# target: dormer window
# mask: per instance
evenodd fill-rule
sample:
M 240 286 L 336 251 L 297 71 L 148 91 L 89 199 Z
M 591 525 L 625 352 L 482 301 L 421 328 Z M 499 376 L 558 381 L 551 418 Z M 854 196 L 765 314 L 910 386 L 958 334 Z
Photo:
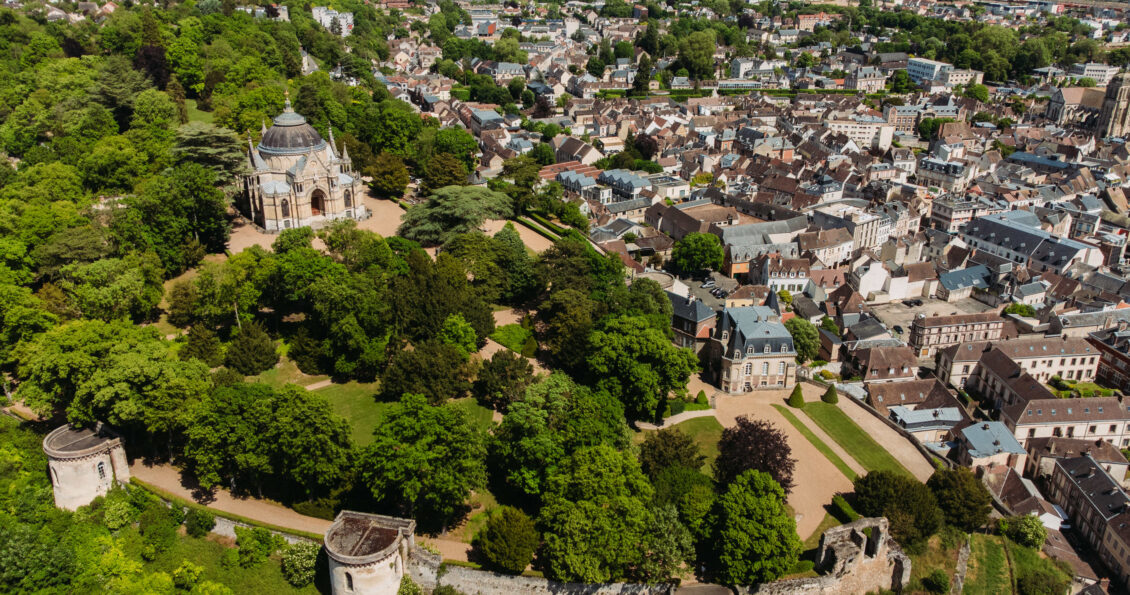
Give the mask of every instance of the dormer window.
M 788 345 L 783 343 L 781 346 L 781 350 L 780 348 L 781 353 L 787 353 L 788 349 Z
M 769 353 L 771 352 L 771 345 L 767 343 L 764 348 L 764 353 L 768 354 Z

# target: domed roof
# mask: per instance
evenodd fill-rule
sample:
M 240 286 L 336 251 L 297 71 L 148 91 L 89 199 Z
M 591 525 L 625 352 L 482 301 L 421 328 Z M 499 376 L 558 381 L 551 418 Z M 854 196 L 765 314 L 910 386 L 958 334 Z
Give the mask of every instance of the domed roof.
M 284 111 L 273 120 L 273 125 L 263 134 L 258 149 L 263 153 L 280 155 L 295 154 L 300 154 L 324 148 L 326 144 L 324 140 L 316 130 L 306 122 L 304 117 L 293 111 L 289 99 L 286 100 Z

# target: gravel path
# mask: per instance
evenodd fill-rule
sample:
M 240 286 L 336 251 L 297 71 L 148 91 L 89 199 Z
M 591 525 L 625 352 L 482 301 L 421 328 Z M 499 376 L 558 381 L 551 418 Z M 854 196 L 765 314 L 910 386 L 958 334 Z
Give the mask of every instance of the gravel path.
M 637 421 L 635 425 L 642 430 L 656 430 L 671 427 L 677 424 L 690 419 L 715 416 L 716 412 L 713 408 L 708 410 L 685 411 L 679 414 L 673 415 L 663 420 L 663 425 L 661 426 L 647 422 Z
M 210 508 L 276 526 L 309 533 L 322 534 L 331 526 L 332 521 L 306 516 L 273 502 L 251 498 L 236 498 L 224 489 L 216 490 L 212 502 L 204 502 L 194 497 L 193 490 L 186 486 L 179 470 L 169 465 L 148 465 L 137 460 L 130 467 L 131 474 L 146 483 L 187 500 L 194 501 Z M 467 561 L 470 546 L 464 543 L 421 536 L 421 540 L 431 544 L 439 550 L 445 559 Z
M 794 487 L 787 500 L 797 514 L 797 531 L 803 540 L 813 534 L 825 517 L 825 508 L 836 494 L 854 490 L 851 481 L 842 473 L 771 405 L 775 403 L 783 405 L 791 390 L 773 390 L 769 391 L 757 391 L 738 396 L 718 396 L 716 407 L 716 417 L 724 427 L 736 426 L 736 418 L 745 415 L 769 421 L 785 434 L 797 463 L 794 474 Z M 818 400 L 821 392 L 815 387 L 806 385 L 803 390 L 806 400 Z
M 841 398 L 839 402 L 840 409 L 846 414 L 918 479 L 924 482 L 933 474 L 934 470 L 933 464 L 906 438 L 877 418 L 852 398 Z

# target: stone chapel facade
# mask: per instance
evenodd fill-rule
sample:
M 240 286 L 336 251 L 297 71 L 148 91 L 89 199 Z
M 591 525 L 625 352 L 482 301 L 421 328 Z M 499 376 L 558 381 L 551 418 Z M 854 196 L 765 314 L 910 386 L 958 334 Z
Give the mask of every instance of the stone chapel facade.
M 240 209 L 253 223 L 270 232 L 305 226 L 318 227 L 335 220 L 347 218 L 359 220 L 368 217 L 368 212 L 362 201 L 363 186 L 352 170 L 352 164 L 346 149 L 339 156 L 333 141 L 332 128 L 328 144 L 301 114 L 295 113 L 288 98 L 284 111 L 274 119 L 271 128 L 264 128 L 258 147 L 249 141 L 249 162 L 251 173 L 244 175 Z

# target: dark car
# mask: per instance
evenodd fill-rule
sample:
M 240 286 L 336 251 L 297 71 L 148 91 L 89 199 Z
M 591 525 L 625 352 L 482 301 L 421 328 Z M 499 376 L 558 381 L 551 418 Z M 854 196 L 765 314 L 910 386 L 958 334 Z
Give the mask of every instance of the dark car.
M 900 334 L 904 333 L 904 329 L 899 325 L 893 325 L 893 330 Z

